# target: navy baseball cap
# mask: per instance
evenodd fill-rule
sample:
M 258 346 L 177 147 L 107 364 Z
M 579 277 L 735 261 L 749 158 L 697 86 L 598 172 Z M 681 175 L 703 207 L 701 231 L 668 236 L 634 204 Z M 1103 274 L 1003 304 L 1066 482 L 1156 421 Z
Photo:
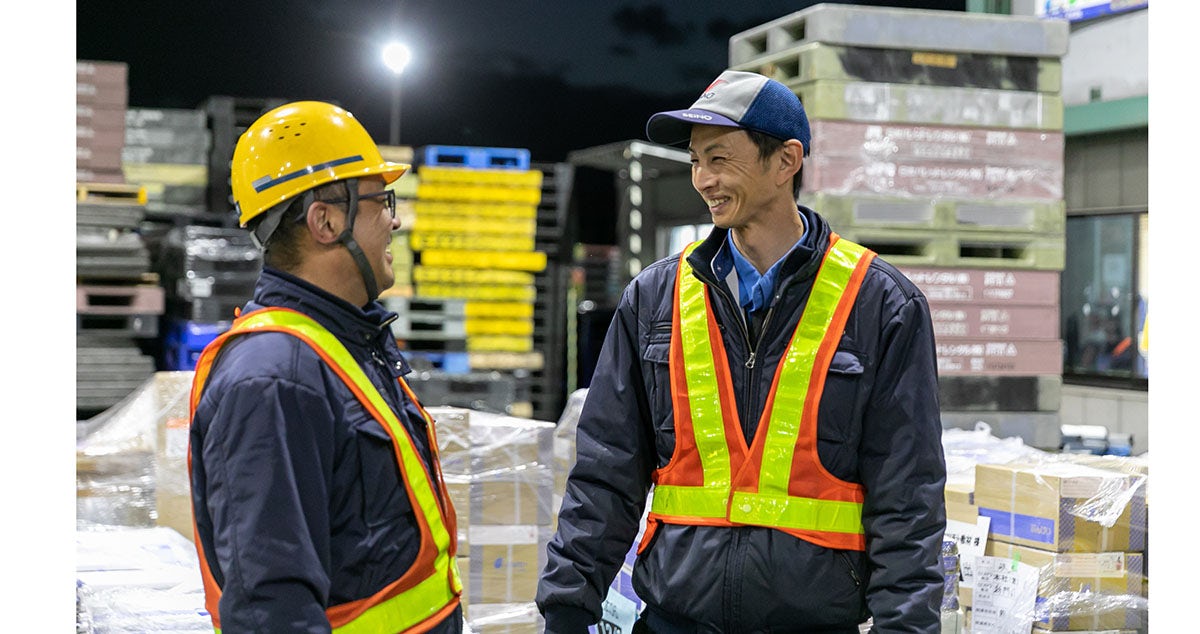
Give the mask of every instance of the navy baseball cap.
M 665 145 L 685 145 L 690 139 L 692 125 L 699 124 L 733 127 L 754 130 L 782 140 L 797 139 L 803 144 L 805 157 L 809 154 L 811 138 L 809 123 L 804 108 L 796 94 L 779 82 L 756 73 L 727 70 L 708 86 L 689 109 L 662 112 L 652 115 L 645 126 L 648 140 Z

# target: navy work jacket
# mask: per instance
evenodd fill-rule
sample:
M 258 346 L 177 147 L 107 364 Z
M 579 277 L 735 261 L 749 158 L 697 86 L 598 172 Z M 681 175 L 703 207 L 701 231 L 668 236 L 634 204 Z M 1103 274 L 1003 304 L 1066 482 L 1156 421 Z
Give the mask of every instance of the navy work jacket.
M 633 587 L 660 628 L 672 632 L 858 632 L 858 624 L 873 616 L 875 633 L 939 633 L 943 585 L 940 550 L 945 524 L 944 494 L 945 472 L 938 399 L 936 354 L 928 303 L 915 284 L 880 257 L 872 260 L 830 366 L 818 408 L 817 438 L 820 463 L 836 478 L 864 485 L 862 516 L 867 551 L 831 550 L 770 528 L 754 526 L 725 527 L 661 524 L 633 568 Z M 575 466 L 571 472 L 536 598 L 551 633 L 581 633 L 601 616 L 601 604 L 638 530 L 654 470 L 668 464 L 675 449 L 669 359 L 675 281 L 679 254 L 649 265 L 626 287 L 609 328 L 578 423 Z M 688 258 L 697 276 L 705 283 L 726 350 L 742 430 L 749 446 L 755 435 L 780 360 L 794 332 L 830 238 L 830 225 L 812 210 L 802 207 L 808 235 L 783 261 L 769 308 L 748 322 L 729 284 L 714 274 L 712 264 L 728 233 L 717 227 Z
M 212 572 L 222 591 L 220 607 L 223 632 L 330 632 L 325 608 L 368 597 L 399 577 L 414 563 L 420 543 L 420 533 L 393 450 L 390 436 L 362 406 L 342 380 L 306 343 L 286 333 L 264 332 L 236 337 L 225 345 L 215 362 L 191 426 L 192 495 L 198 534 Z M 396 380 L 410 371 L 388 325 L 397 317 L 376 301 L 361 309 L 289 274 L 265 267 L 244 313 L 263 307 L 289 307 L 313 318 L 343 342 L 405 426 L 428 472 L 431 460 L 426 423 Z M 432 631 L 451 633 L 462 632 L 461 607 Z

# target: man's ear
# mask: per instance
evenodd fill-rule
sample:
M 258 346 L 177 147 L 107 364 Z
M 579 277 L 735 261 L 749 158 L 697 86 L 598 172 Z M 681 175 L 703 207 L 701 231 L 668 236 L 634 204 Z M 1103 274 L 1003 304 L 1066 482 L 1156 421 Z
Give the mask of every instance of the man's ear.
M 800 170 L 803 162 L 804 147 L 802 143 L 795 139 L 786 140 L 780 151 L 780 159 L 778 179 L 778 184 L 790 186 L 794 175 Z
M 336 242 L 341 233 L 341 226 L 344 221 L 344 215 L 340 213 L 340 209 L 334 205 L 320 201 L 313 201 L 308 208 L 306 216 L 306 222 L 311 235 L 318 243 L 327 245 Z

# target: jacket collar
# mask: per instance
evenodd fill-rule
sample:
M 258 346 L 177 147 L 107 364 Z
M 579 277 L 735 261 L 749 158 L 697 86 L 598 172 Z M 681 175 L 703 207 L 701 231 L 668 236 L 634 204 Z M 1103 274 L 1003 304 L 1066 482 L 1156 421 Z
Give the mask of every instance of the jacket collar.
M 802 242 L 788 254 L 780 264 L 776 286 L 780 286 L 794 276 L 806 279 L 815 276 L 828 245 L 831 229 L 827 222 L 813 210 L 800 205 L 797 210 L 802 214 L 807 225 L 806 232 Z M 729 230 L 721 228 L 714 227 L 708 236 L 689 256 L 688 261 L 701 279 L 711 284 L 719 283 L 712 267 L 713 261 L 725 244 Z
M 400 315 L 389 310 L 378 301 L 373 301 L 363 307 L 358 307 L 300 278 L 280 270 L 264 266 L 256 285 L 253 298 L 245 308 L 246 312 L 265 307 L 279 307 L 293 309 L 308 315 L 348 346 L 382 347 L 398 377 L 411 370 L 400 353 L 390 326 Z

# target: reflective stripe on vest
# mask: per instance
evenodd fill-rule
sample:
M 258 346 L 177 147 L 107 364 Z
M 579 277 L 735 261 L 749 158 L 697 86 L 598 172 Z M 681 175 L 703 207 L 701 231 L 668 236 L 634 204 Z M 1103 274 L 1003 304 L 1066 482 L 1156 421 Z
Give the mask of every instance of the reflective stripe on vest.
M 428 429 L 436 483 L 431 481 L 409 435 L 385 400 L 341 342 L 311 318 L 292 310 L 275 308 L 259 310 L 239 317 L 230 329 L 205 348 L 197 362 L 191 395 L 190 412 L 193 417 L 213 362 L 220 348 L 232 337 L 250 332 L 276 331 L 296 336 L 310 346 L 341 378 L 363 406 L 391 436 L 398 464 L 410 500 L 421 532 L 421 542 L 415 563 L 404 574 L 371 597 L 328 608 L 326 612 L 334 632 L 354 634 L 369 633 L 422 632 L 435 625 L 457 607 L 463 587 L 456 560 L 456 518 L 440 472 L 434 421 L 418 403 Z M 221 591 L 212 576 L 197 533 L 195 541 L 199 553 L 206 594 L 206 606 L 213 618 L 215 631 L 220 632 L 218 605 Z M 416 398 L 403 379 L 398 381 L 410 399 L 417 403 Z
M 873 253 L 834 234 L 789 346 L 779 364 L 752 446 L 747 448 L 740 424 L 721 333 L 716 323 L 705 284 L 696 277 L 686 259 L 699 242 L 689 245 L 681 255 L 677 279 L 670 359 L 677 449 L 666 466 L 656 472 L 650 518 L 671 523 L 718 525 L 756 525 L 776 528 L 824 546 L 860 550 L 865 547 L 861 520 L 862 486 L 837 479 L 822 466 L 816 451 L 817 411 L 826 373 Z

